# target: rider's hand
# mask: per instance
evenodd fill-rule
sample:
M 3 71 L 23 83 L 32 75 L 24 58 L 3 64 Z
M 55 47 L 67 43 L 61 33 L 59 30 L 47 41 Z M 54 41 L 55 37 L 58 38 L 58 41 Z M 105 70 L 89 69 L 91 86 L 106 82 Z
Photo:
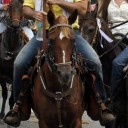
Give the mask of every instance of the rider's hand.
M 43 22 L 41 21 L 43 21 L 43 17 L 47 15 L 47 13 L 43 11 L 38 11 L 40 12 L 36 11 L 34 12 L 34 16 L 33 16 L 35 20 Z
M 8 4 L 3 4 L 2 6 L 2 10 L 5 11 L 8 9 Z

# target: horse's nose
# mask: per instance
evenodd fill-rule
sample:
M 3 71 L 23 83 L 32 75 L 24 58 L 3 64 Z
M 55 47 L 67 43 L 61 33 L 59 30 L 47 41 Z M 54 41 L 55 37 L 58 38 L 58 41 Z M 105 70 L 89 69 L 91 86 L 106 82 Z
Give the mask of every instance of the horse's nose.
M 12 26 L 17 28 L 18 26 L 19 28 L 20 23 L 16 21 L 13 21 L 12 24 Z
M 71 81 L 72 72 L 68 71 L 69 72 L 65 71 L 67 72 L 63 71 L 58 71 L 57 73 L 58 75 L 58 79 L 60 83 L 60 84 L 65 85 L 63 84 L 68 85 Z

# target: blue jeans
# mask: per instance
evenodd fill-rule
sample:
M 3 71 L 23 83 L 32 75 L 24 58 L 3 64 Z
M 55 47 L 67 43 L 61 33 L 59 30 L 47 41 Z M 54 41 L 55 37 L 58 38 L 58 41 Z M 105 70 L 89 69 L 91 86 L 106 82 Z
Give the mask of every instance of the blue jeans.
M 38 49 L 42 47 L 42 41 L 40 41 L 36 40 L 36 37 L 34 36 L 21 50 L 17 56 L 14 62 L 13 80 L 13 84 L 14 96 L 14 100 L 16 101 L 19 94 L 20 90 L 22 86 L 22 79 L 21 79 L 24 74 L 27 74 L 28 68 L 30 67 L 31 63 L 32 62 L 34 58 L 37 54 Z
M 14 73 L 13 77 L 14 95 L 14 99 L 16 100 L 20 91 L 22 85 L 22 81 L 21 79 L 22 75 L 26 74 L 29 67 L 31 63 L 31 62 L 37 53 L 37 49 L 41 47 L 42 46 L 42 42 L 41 41 L 37 41 L 35 37 L 32 40 L 25 45 L 18 55 L 14 63 Z M 98 90 L 99 91 L 103 101 L 105 101 L 106 95 L 104 88 L 103 82 L 102 69 L 101 64 L 99 58 L 96 53 L 93 49 L 82 37 L 78 31 L 77 30 L 75 39 L 76 47 L 80 53 L 82 53 L 85 58 L 86 58 L 87 62 L 88 65 L 93 69 L 95 69 L 96 73 L 96 78 L 97 78 L 96 82 L 96 86 Z
M 112 71 L 111 86 L 111 99 L 113 99 L 115 95 L 116 90 L 117 90 L 120 85 L 120 83 L 124 76 L 124 73 L 122 72 L 123 68 L 127 65 L 125 64 L 128 64 L 128 47 L 126 48 L 113 60 L 112 65 Z

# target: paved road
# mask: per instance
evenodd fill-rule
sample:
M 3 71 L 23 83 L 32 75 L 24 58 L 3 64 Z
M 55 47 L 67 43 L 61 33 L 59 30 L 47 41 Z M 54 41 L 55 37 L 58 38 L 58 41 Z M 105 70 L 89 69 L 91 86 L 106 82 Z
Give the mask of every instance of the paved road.
M 83 116 L 83 123 L 84 121 L 83 126 L 82 128 L 105 128 L 101 126 L 98 121 L 92 121 L 86 114 L 86 112 Z M 35 116 L 34 113 L 32 113 L 31 118 L 27 121 L 22 122 L 20 126 L 20 127 L 17 128 L 39 128 L 38 125 L 38 121 Z M 0 128 L 14 128 L 10 126 L 9 126 L 5 124 L 4 124 L 2 120 L 0 120 Z M 1 95 L 1 88 L 0 90 L 0 109 L 1 107 L 2 98 Z M 7 103 L 6 108 L 6 113 L 9 109 L 9 107 Z

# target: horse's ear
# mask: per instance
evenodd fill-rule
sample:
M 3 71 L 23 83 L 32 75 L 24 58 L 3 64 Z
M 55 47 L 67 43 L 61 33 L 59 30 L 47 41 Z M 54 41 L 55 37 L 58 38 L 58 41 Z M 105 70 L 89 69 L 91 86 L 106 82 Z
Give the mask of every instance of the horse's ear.
M 77 10 L 74 10 L 72 14 L 69 16 L 68 20 L 70 25 L 74 23 L 75 22 L 77 18 L 78 12 Z
M 47 16 L 48 24 L 49 22 L 50 26 L 53 26 L 55 21 L 55 17 L 54 13 L 50 10 L 49 9 Z
M 92 13 L 92 17 L 95 18 L 97 17 L 98 8 L 98 4 L 96 4 L 96 9 L 95 7 L 94 11 L 90 12 Z

